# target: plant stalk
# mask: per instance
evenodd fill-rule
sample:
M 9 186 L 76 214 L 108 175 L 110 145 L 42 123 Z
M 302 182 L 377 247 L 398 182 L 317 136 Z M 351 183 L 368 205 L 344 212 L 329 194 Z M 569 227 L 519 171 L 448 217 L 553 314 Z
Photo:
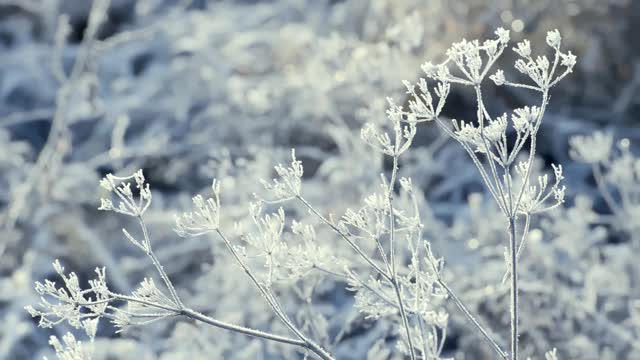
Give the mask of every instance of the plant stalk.
M 511 327 L 511 360 L 518 360 L 518 287 L 517 264 L 516 224 L 515 216 L 512 215 L 509 219 L 510 248 L 511 274 L 511 294 L 510 299 Z

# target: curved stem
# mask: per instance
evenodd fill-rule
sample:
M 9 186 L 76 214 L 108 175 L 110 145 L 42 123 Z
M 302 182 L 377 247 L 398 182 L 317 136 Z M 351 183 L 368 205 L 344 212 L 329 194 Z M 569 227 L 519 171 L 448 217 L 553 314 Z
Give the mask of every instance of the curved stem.
M 307 348 L 307 344 L 301 340 L 293 339 L 268 333 L 220 321 L 188 308 L 185 308 L 179 311 L 180 314 L 213 326 L 232 331 L 244 334 L 250 336 L 283 343 L 299 346 Z M 330 357 L 322 359 L 332 359 Z

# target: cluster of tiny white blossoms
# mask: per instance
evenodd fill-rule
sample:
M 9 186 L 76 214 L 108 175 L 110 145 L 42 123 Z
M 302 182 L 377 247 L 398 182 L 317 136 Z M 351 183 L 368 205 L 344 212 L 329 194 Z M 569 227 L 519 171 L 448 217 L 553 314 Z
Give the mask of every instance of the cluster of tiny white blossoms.
M 90 338 L 95 337 L 97 326 L 97 319 L 104 315 L 107 308 L 108 291 L 106 283 L 105 268 L 96 268 L 97 278 L 89 281 L 89 288 L 82 290 L 77 275 L 72 272 L 66 275 L 60 262 L 56 260 L 52 265 L 65 286 L 60 288 L 56 282 L 46 279 L 44 283 L 36 282 L 35 290 L 41 297 L 41 301 L 37 308 L 32 306 L 27 306 L 26 310 L 34 317 L 39 317 L 39 327 L 50 328 L 63 322 L 67 323 L 77 329 L 83 328 Z M 53 304 L 50 299 L 57 300 Z
M 573 70 L 576 63 L 576 56 L 569 51 L 565 53 L 561 52 L 560 48 L 561 44 L 561 36 L 557 29 L 547 33 L 546 41 L 548 45 L 554 49 L 556 59 L 552 65 L 546 56 L 537 56 L 535 60 L 531 57 L 531 50 L 530 43 L 527 39 L 520 42 L 514 50 L 522 59 L 518 59 L 515 64 L 515 68 L 520 72 L 528 76 L 541 88 L 553 86 Z M 565 67 L 565 71 L 555 78 L 553 77 L 558 63 L 558 58 L 561 58 L 560 65 Z M 496 74 L 492 78 L 497 85 L 501 85 L 507 83 L 503 76 Z
M 564 201 L 564 189 L 559 183 L 562 178 L 562 167 L 554 165 L 555 182 L 549 188 L 546 174 L 538 178 L 538 186 L 529 186 L 530 169 L 535 149 L 535 141 L 548 101 L 548 91 L 573 70 L 577 58 L 570 52 L 561 52 L 561 36 L 557 30 L 549 31 L 545 40 L 555 54 L 551 62 L 544 54 L 533 58 L 529 40 L 520 41 L 512 50 L 521 58 L 515 61 L 515 68 L 530 79 L 534 84 L 527 84 L 509 81 L 505 77 L 504 70 L 498 70 L 490 77 L 496 85 L 518 87 L 534 90 L 542 94 L 541 104 L 514 109 L 511 115 L 511 127 L 515 132 L 515 139 L 512 146 L 508 140 L 510 131 L 509 117 L 506 113 L 493 117 L 487 111 L 482 100 L 481 84 L 497 59 L 508 46 L 510 36 L 508 31 L 499 28 L 496 32 L 497 38 L 480 44 L 478 40 L 470 41 L 464 40 L 453 45 L 447 53 L 447 60 L 440 64 L 425 63 L 422 67 L 428 77 L 443 83 L 454 83 L 474 87 L 478 101 L 477 120 L 468 122 L 452 120 L 452 128 L 446 127 L 440 118 L 434 117 L 447 133 L 461 144 L 479 167 L 485 183 L 507 217 L 518 213 L 525 215 L 554 208 Z M 529 161 L 514 167 L 517 156 L 529 141 L 531 145 Z M 486 170 L 481 163 L 478 153 L 485 155 L 490 169 Z M 514 186 L 512 167 L 523 183 L 519 186 Z M 457 75 L 453 74 L 448 65 L 454 64 Z M 555 203 L 544 206 L 542 202 L 552 199 Z M 424 112 L 416 112 L 410 108 L 412 115 L 419 116 Z M 425 81 L 421 78 L 418 85 L 423 89 Z M 521 206 L 521 200 L 528 203 Z M 413 98 L 420 98 L 413 93 Z
M 176 216 L 176 226 L 175 230 L 177 234 L 183 237 L 188 236 L 196 236 L 205 234 L 217 230 L 220 224 L 220 182 L 214 179 L 211 187 L 214 197 L 205 199 L 202 195 L 197 195 L 192 198 L 193 205 L 195 210 L 191 212 L 186 212 L 181 216 Z
M 303 170 L 302 163 L 296 159 L 294 148 L 291 153 L 292 160 L 290 166 L 286 167 L 281 164 L 275 166 L 275 170 L 279 178 L 276 178 L 269 182 L 265 180 L 261 180 L 261 182 L 265 188 L 271 192 L 275 197 L 275 201 L 285 201 L 299 196 L 301 191 L 301 181 L 303 174 Z
M 82 329 L 89 339 L 89 344 L 78 341 L 72 333 L 68 332 L 62 338 L 62 342 L 55 336 L 51 336 L 49 343 L 54 349 L 57 358 L 64 360 L 90 360 L 93 352 L 92 346 L 97 332 L 99 319 L 105 316 L 108 312 L 109 294 L 106 283 L 105 268 L 96 268 L 97 278 L 89 281 L 89 286 L 86 290 L 81 288 L 77 275 L 72 272 L 67 275 L 57 259 L 53 264 L 54 269 L 62 281 L 63 286 L 59 286 L 56 282 L 49 280 L 43 282 L 36 282 L 35 289 L 41 298 L 40 303 L 34 307 L 30 305 L 25 307 L 31 316 L 39 318 L 39 327 L 50 328 L 64 322 L 77 329 Z
M 136 217 L 143 215 L 151 203 L 151 192 L 149 188 L 149 184 L 145 183 L 145 179 L 141 169 L 132 175 L 124 177 L 120 177 L 108 174 L 100 182 L 101 187 L 117 196 L 119 200 L 118 206 L 114 206 L 113 201 L 109 198 L 101 198 L 101 204 L 98 210 L 113 211 L 122 214 Z M 135 186 L 138 191 L 137 201 L 132 188 L 131 178 L 135 181 Z
M 91 343 L 88 345 L 80 341 L 78 341 L 72 333 L 67 333 L 62 336 L 62 343 L 59 338 L 55 336 L 50 337 L 49 343 L 54 349 L 56 356 L 59 360 L 89 360 L 92 358 L 93 348 L 92 349 L 93 342 L 93 338 L 91 338 Z M 47 360 L 46 356 L 43 360 Z
M 535 214 L 551 210 L 559 206 L 564 203 L 565 191 L 565 186 L 561 186 L 560 183 L 564 178 L 562 170 L 562 165 L 551 164 L 554 171 L 554 181 L 549 189 L 549 181 L 547 173 L 538 177 L 538 185 L 530 185 L 524 189 L 517 211 L 522 214 Z M 520 162 L 515 168 L 516 173 L 521 177 L 527 176 L 528 168 L 527 162 Z M 549 200 L 553 197 L 554 202 L 549 203 Z

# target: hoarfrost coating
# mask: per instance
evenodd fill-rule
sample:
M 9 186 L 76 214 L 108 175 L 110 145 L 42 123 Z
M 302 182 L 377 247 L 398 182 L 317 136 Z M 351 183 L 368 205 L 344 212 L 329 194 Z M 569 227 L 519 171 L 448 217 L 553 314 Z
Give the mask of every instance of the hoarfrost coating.
M 636 2 L 482 2 L 405 1 L 229 2 L 130 0 L 84 2 L 46 1 L 0 3 L 0 182 L 5 190 L 0 198 L 0 317 L 5 325 L 0 331 L 0 358 L 155 358 L 296 359 L 300 358 L 375 359 L 446 358 L 621 359 L 638 357 L 637 222 L 637 112 L 638 70 L 633 33 Z

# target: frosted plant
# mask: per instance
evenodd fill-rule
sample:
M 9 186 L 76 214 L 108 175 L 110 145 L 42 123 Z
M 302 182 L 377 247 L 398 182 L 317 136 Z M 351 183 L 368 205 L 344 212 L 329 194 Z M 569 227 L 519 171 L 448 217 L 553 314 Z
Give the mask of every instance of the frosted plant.
M 551 61 L 544 55 L 533 57 L 530 42 L 525 39 L 512 49 L 520 57 L 515 63 L 515 68 L 531 82 L 530 84 L 511 81 L 505 78 L 504 71 L 498 70 L 489 78 L 498 86 L 508 86 L 527 89 L 541 94 L 540 105 L 513 110 L 511 117 L 512 127 L 515 132 L 515 140 L 507 141 L 510 136 L 508 115 L 491 116 L 486 109 L 482 95 L 482 84 L 494 64 L 508 46 L 510 36 L 508 31 L 500 28 L 495 33 L 497 38 L 483 42 L 463 40 L 454 44 L 447 52 L 447 59 L 440 64 L 425 63 L 422 67 L 427 77 L 439 82 L 435 92 L 438 97 L 449 90 L 449 83 L 471 87 L 476 94 L 477 106 L 476 120 L 471 122 L 453 120 L 451 128 L 439 117 L 440 103 L 434 110 L 430 93 L 423 78 L 416 85 L 405 83 L 410 98 L 408 112 L 396 108 L 392 113 L 408 126 L 415 126 L 416 122 L 435 121 L 448 135 L 460 143 L 476 165 L 487 189 L 508 221 L 509 244 L 506 259 L 511 289 L 510 311 L 511 315 L 511 359 L 518 359 L 518 293 L 517 262 L 526 241 L 531 215 L 550 210 L 564 203 L 565 188 L 559 184 L 563 178 L 561 165 L 554 165 L 554 181 L 550 183 L 547 175 L 539 176 L 536 183 L 530 183 L 530 175 L 536 151 L 536 138 L 549 98 L 550 89 L 572 71 L 577 59 L 570 51 L 565 53 L 560 50 L 561 38 L 557 30 L 549 31 L 545 40 L 555 55 Z M 516 156 L 529 142 L 529 156 L 527 161 L 516 164 Z M 525 220 L 520 235 L 517 228 L 521 217 Z M 509 356 L 497 347 L 497 353 L 505 359 Z
M 26 308 L 32 316 L 39 317 L 41 326 L 48 327 L 65 322 L 77 328 L 82 327 L 93 337 L 99 320 L 104 317 L 110 319 L 115 326 L 122 329 L 131 326 L 142 325 L 170 317 L 182 315 L 221 328 L 279 342 L 300 346 L 314 353 L 321 359 L 332 359 L 331 355 L 312 341 L 306 338 L 289 319 L 270 290 L 269 285 L 259 281 L 245 263 L 243 254 L 226 239 L 218 227 L 217 219 L 219 209 L 218 188 L 215 182 L 213 188 L 216 195 L 216 201 L 209 199 L 205 203 L 201 197 L 194 197 L 195 212 L 186 214 L 177 220 L 177 230 L 180 234 L 199 235 L 215 231 L 223 240 L 240 265 L 258 288 L 275 313 L 299 339 L 287 338 L 219 321 L 186 307 L 163 268 L 153 250 L 143 215 L 151 203 L 151 192 L 141 170 L 130 176 L 119 177 L 108 174 L 101 182 L 102 187 L 119 198 L 119 205 L 114 207 L 111 198 L 102 198 L 100 210 L 111 211 L 136 218 L 143 236 L 142 240 L 135 239 L 126 228 L 122 231 L 128 240 L 147 254 L 158 272 L 170 295 L 167 295 L 155 285 L 153 279 L 145 278 L 138 289 L 130 295 L 117 294 L 109 290 L 106 284 L 105 268 L 97 269 L 98 278 L 90 282 L 90 288 L 84 290 L 80 288 L 77 276 L 73 273 L 67 276 L 59 262 L 54 262 L 54 268 L 64 282 L 64 287 L 58 287 L 54 282 L 47 280 L 44 284 L 36 282 L 36 289 L 43 297 L 37 309 L 30 306 Z M 126 309 L 113 306 L 113 302 L 123 302 L 127 305 Z M 132 190 L 132 179 L 137 190 Z M 56 302 L 50 302 L 47 297 L 53 298 Z
M 211 144 L 229 146 L 234 158 L 244 151 L 244 144 L 259 142 L 266 159 L 279 153 L 272 144 L 297 147 L 296 155 L 305 161 L 305 194 L 319 207 L 341 214 L 366 192 L 383 167 L 380 155 L 361 144 L 346 128 L 325 125 L 344 117 L 352 127 L 361 127 L 351 119 L 354 113 L 361 119 L 382 114 L 386 103 L 382 94 L 392 94 L 402 85 L 397 79 L 413 77 L 424 54 L 437 54 L 463 31 L 470 36 L 518 18 L 525 20 L 528 37 L 544 39 L 540 29 L 556 23 L 572 30 L 572 47 L 595 55 L 604 66 L 585 66 L 581 70 L 591 74 L 599 68 L 619 70 L 610 64 L 624 63 L 625 47 L 608 42 L 626 29 L 626 16 L 604 17 L 609 3 L 617 7 L 622 1 L 498 1 L 497 7 L 476 0 L 459 3 L 409 0 L 343 1 L 320 1 L 303 5 L 300 1 L 282 0 L 266 3 L 194 1 L 188 9 L 181 9 L 175 1 L 111 1 L 109 23 L 94 41 L 95 50 L 78 86 L 67 117 L 58 116 L 51 130 L 40 128 L 55 116 L 54 100 L 62 80 L 83 48 L 73 40 L 64 45 L 65 20 L 55 32 L 59 12 L 70 11 L 73 38 L 90 11 L 87 1 L 13 1 L 2 28 L 3 42 L 2 125 L 12 141 L 41 132 L 67 132 L 72 136 L 52 137 L 51 145 L 41 146 L 37 140 L 25 145 L 28 156 L 16 167 L 0 169 L 3 184 L 2 211 L 11 210 L 20 241 L 1 240 L 8 246 L 0 265 L 6 271 L 20 264 L 24 248 L 45 249 L 41 254 L 59 257 L 81 277 L 91 276 L 93 263 L 108 268 L 110 285 L 118 289 L 132 289 L 127 279 L 142 278 L 151 266 L 137 257 L 122 256 L 128 245 L 119 231 L 111 231 L 112 217 L 93 218 L 94 186 L 105 170 L 123 174 L 143 166 L 158 186 L 154 191 L 154 207 L 147 220 L 152 227 L 173 215 L 160 204 L 169 204 L 178 209 L 174 197 L 188 199 L 213 176 L 198 170 L 205 161 Z M 411 175 L 417 187 L 430 188 L 427 196 L 453 200 L 433 207 L 439 215 L 446 211 L 458 213 L 472 176 L 450 146 L 437 154 L 436 167 L 424 163 L 433 156 L 419 146 L 403 154 L 401 162 L 402 175 Z M 184 279 L 189 260 L 208 255 L 208 243 L 200 238 L 170 243 L 160 223 L 155 251 L 169 274 Z M 247 218 L 245 201 L 235 194 L 253 190 L 252 177 L 268 177 L 264 171 L 225 188 L 225 219 Z M 32 352 L 31 343 L 46 344 L 45 332 L 28 330 L 24 339 L 9 348 L 8 357 L 21 358 Z M 318 229 L 318 240 L 309 247 L 319 246 L 327 254 L 345 254 L 330 235 Z M 573 87 L 580 94 L 582 89 L 620 89 L 610 84 L 618 76 L 608 76 Z M 5 315 L 33 300 L 9 298 L 0 309 Z M 34 9 L 27 22 L 13 23 L 22 6 Z M 312 143 L 293 143 L 292 129 L 312 136 Z M 361 345 L 368 332 L 359 332 L 339 346 Z M 442 177 L 448 170 L 456 173 L 435 190 L 430 179 Z M 40 279 L 47 270 L 40 262 L 27 270 Z M 57 149 L 53 157 L 50 152 L 34 167 L 35 155 L 46 148 Z M 31 178 L 39 181 L 29 193 L 18 190 Z M 248 319 L 260 309 L 255 303 L 243 310 Z M 160 341 L 149 341 L 144 345 L 162 353 Z M 343 311 L 342 303 L 331 304 L 330 316 Z M 4 143 L 4 155 L 12 156 L 20 153 Z M 426 217 L 426 210 L 422 215 L 426 230 L 437 234 Z M 567 16 L 565 9 L 580 9 L 580 16 Z M 340 142 L 336 151 L 322 146 L 326 143 Z M 90 102 L 106 105 L 86 112 Z M 610 56 L 597 56 L 604 43 Z M 608 27 L 594 35 L 589 27 Z M 581 21 L 587 15 L 604 21 Z M 29 104 L 24 104 L 20 95 L 27 92 Z M 179 20 L 183 27 L 166 27 Z M 231 304 L 240 295 L 226 296 Z M 293 209 L 285 207 L 285 213 L 291 217 Z M 123 7 L 133 11 L 120 16 Z M 448 168 L 452 158 L 457 171 Z M 505 67 L 503 77 L 513 76 Z M 21 212 L 16 205 L 25 198 Z M 316 163 L 321 162 L 321 169 L 314 173 Z M 157 159 L 171 158 L 168 164 Z M 300 266 L 300 272 L 312 266 Z
M 86 289 L 81 288 L 74 273 L 67 275 L 57 261 L 53 266 L 65 284 L 63 288 L 51 281 L 36 284 L 36 290 L 43 296 L 38 308 L 27 307 L 32 316 L 39 317 L 41 326 L 49 327 L 64 321 L 77 328 L 83 327 L 91 339 L 101 318 L 108 318 L 119 328 L 145 324 L 176 316 L 185 316 L 209 325 L 268 340 L 298 346 L 322 359 L 334 359 L 330 353 L 304 333 L 290 317 L 272 287 L 278 280 L 299 279 L 314 270 L 343 279 L 355 294 L 355 307 L 369 318 L 387 318 L 396 324 L 397 348 L 412 359 L 440 359 L 446 337 L 448 314 L 442 310 L 441 303 L 449 297 L 502 358 L 517 359 L 517 324 L 518 306 L 517 259 L 524 246 L 531 215 L 552 209 L 564 201 L 562 166 L 554 166 L 554 182 L 542 175 L 533 186 L 529 180 L 535 149 L 535 140 L 546 105 L 550 88 L 571 71 L 575 61 L 574 55 L 560 52 L 560 38 L 557 32 L 550 32 L 546 41 L 556 52 L 552 66 L 544 55 L 532 60 L 528 42 L 520 43 L 515 51 L 523 57 L 515 66 L 533 81 L 535 85 L 508 82 L 500 71 L 493 78 L 496 84 L 536 90 L 543 94 L 540 107 L 517 109 L 511 117 L 516 135 L 515 143 L 509 148 L 507 140 L 508 118 L 506 114 L 492 119 L 484 107 L 480 86 L 491 67 L 507 46 L 510 33 L 498 28 L 496 40 L 457 42 L 447 53 L 448 60 L 438 66 L 426 62 L 422 67 L 428 77 L 438 81 L 432 90 L 423 78 L 415 85 L 405 82 L 409 99 L 409 112 L 388 98 L 387 124 L 366 124 L 360 133 L 364 142 L 393 161 L 389 176 L 382 174 L 378 190 L 365 198 L 362 207 L 356 210 L 348 209 L 340 220 L 324 216 L 303 195 L 302 183 L 303 167 L 292 150 L 290 165 L 275 166 L 277 178 L 262 182 L 270 197 L 251 204 L 248 210 L 256 232 L 241 234 L 245 244 L 235 244 L 221 229 L 221 185 L 214 180 L 212 187 L 214 197 L 206 199 L 199 195 L 193 198 L 194 210 L 177 217 L 175 231 L 182 236 L 217 235 L 251 283 L 257 288 L 274 315 L 295 338 L 290 338 L 220 321 L 187 307 L 154 252 L 144 215 L 151 205 L 152 195 L 142 171 L 123 177 L 108 174 L 99 184 L 113 196 L 101 199 L 100 209 L 134 218 L 139 225 L 140 239 L 124 228 L 124 237 L 147 255 L 157 271 L 168 294 L 147 277 L 130 296 L 114 292 L 107 287 L 105 268 L 97 269 L 98 278 Z M 507 261 L 511 277 L 512 353 L 510 358 L 488 331 L 475 318 L 442 278 L 443 260 L 433 254 L 430 242 L 424 240 L 417 196 L 410 178 L 398 176 L 400 156 L 409 149 L 417 132 L 418 123 L 435 121 L 466 150 L 478 168 L 487 188 L 509 223 L 510 249 Z M 316 251 L 321 248 L 316 242 L 314 227 L 294 222 L 291 232 L 303 239 L 303 244 L 292 248 L 285 239 L 286 219 L 284 208 L 280 208 L 273 214 L 263 215 L 263 206 L 289 201 L 304 208 L 352 248 L 355 257 L 343 263 L 338 253 L 323 258 L 301 253 Z M 472 86 L 477 94 L 477 124 L 453 121 L 453 128 L 447 127 L 440 117 L 452 84 Z M 525 145 L 528 139 L 530 144 L 529 161 L 515 164 L 516 155 Z M 526 219 L 520 242 L 516 238 L 519 215 Z M 455 64 L 462 75 L 455 75 L 447 68 L 450 63 Z M 560 65 L 566 68 L 559 76 L 555 71 Z M 397 188 L 406 202 L 395 195 Z M 488 58 L 484 67 L 481 52 Z M 127 307 L 116 307 L 115 303 L 124 303 Z M 263 268 L 254 266 L 259 259 Z M 489 165 L 483 166 L 481 155 Z
M 327 269 L 323 263 L 314 261 L 312 267 L 318 270 L 347 280 L 350 290 L 355 292 L 355 306 L 369 318 L 396 318 L 400 340 L 397 346 L 400 350 L 414 359 L 440 358 L 446 334 L 448 314 L 440 308 L 440 302 L 448 297 L 448 291 L 440 278 L 442 260 L 435 258 L 431 252 L 429 243 L 422 240 L 422 226 L 416 200 L 410 178 L 397 179 L 397 157 L 408 149 L 416 130 L 415 123 L 404 126 L 401 122 L 399 108 L 391 103 L 388 115 L 395 133 L 393 139 L 381 129 L 366 127 L 362 132 L 363 139 L 381 152 L 394 157 L 396 167 L 389 179 L 382 176 L 379 191 L 366 197 L 363 206 L 357 210 L 348 209 L 340 220 L 324 217 L 304 196 L 302 191 L 284 193 L 267 182 L 265 187 L 273 197 L 262 202 L 271 203 L 294 199 L 349 244 L 356 256 L 351 264 L 346 264 L 344 269 Z M 280 164 L 276 169 L 282 178 L 273 183 L 298 183 L 291 177 L 299 163 L 293 156 L 291 164 L 288 168 Z M 409 209 L 394 206 L 394 189 L 398 182 L 406 195 L 411 199 Z M 410 257 L 409 264 L 405 263 L 405 250 L 398 254 L 400 240 L 405 243 L 404 248 L 409 250 Z

